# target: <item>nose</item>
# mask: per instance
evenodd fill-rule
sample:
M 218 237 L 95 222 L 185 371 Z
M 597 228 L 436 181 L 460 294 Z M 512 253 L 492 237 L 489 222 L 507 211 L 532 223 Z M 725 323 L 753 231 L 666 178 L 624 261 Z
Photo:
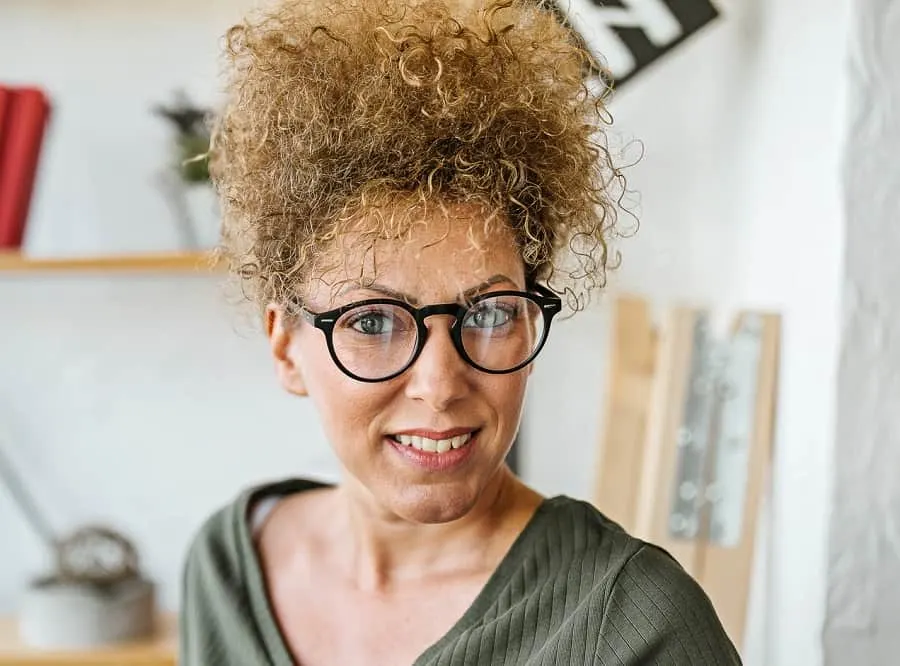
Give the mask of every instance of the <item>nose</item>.
M 427 340 L 419 356 L 407 372 L 408 378 L 405 389 L 407 397 L 424 402 L 436 412 L 444 411 L 454 402 L 466 395 L 469 390 L 469 367 L 460 356 L 452 340 L 449 326 L 443 320 L 452 318 L 441 316 L 434 316 L 429 323 Z

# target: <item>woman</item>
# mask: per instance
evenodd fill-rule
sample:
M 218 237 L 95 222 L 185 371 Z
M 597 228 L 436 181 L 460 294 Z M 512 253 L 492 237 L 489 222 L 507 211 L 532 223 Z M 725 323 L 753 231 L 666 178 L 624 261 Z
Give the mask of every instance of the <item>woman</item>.
M 208 519 L 194 540 L 185 567 L 180 665 L 364 666 L 522 664 L 736 664 L 740 661 L 702 590 L 665 552 L 632 538 L 588 504 L 566 497 L 544 498 L 517 478 L 504 462 L 519 427 L 528 374 L 567 292 L 571 308 L 604 279 L 607 241 L 615 218 L 615 170 L 602 146 L 604 103 L 586 93 L 583 75 L 589 62 L 551 12 L 530 3 L 498 0 L 480 9 L 435 1 L 341 0 L 315 4 L 285 0 L 229 31 L 228 100 L 217 122 L 210 166 L 224 205 L 224 250 L 246 293 L 260 308 L 278 377 L 285 391 L 312 399 L 344 474 L 335 487 L 294 477 L 248 489 Z

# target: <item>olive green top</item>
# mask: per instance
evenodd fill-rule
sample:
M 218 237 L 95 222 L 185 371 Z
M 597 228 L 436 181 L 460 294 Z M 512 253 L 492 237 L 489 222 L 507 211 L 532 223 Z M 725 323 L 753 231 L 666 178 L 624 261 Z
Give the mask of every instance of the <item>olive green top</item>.
M 545 499 L 470 607 L 445 636 L 420 655 L 413 666 L 623 665 L 726 666 L 741 663 L 738 653 L 726 635 L 709 600 L 696 582 L 663 550 L 632 537 L 589 504 L 563 495 Z M 257 501 L 320 487 L 316 481 L 291 479 L 250 488 L 208 518 L 191 543 L 184 571 L 179 666 L 290 666 L 295 664 L 272 613 L 249 522 L 250 511 Z

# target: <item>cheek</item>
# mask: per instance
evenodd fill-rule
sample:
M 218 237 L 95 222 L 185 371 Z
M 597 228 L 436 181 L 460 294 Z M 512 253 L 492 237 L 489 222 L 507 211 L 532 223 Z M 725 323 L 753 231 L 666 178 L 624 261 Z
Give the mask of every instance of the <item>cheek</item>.
M 389 385 L 369 384 L 358 382 L 343 374 L 332 360 L 324 344 L 316 340 L 305 340 L 301 345 L 301 356 L 308 393 L 318 412 L 323 429 L 334 446 L 339 449 L 354 447 L 378 426 L 380 415 L 391 398 Z
M 528 379 L 528 371 L 522 371 L 511 375 L 487 376 L 481 383 L 481 393 L 483 397 L 492 407 L 493 411 L 497 414 L 500 428 L 506 430 L 516 430 L 521 419 Z

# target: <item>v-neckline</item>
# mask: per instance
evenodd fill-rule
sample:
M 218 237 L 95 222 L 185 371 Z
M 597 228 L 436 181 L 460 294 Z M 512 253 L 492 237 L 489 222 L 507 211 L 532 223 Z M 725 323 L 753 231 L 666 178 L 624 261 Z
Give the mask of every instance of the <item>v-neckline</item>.
M 295 661 L 275 617 L 249 521 L 249 511 L 258 500 L 274 496 L 285 497 L 289 495 L 314 489 L 331 487 L 330 484 L 304 479 L 290 479 L 260 487 L 247 494 L 239 505 L 237 535 L 246 566 L 245 577 L 249 592 L 249 598 L 256 623 L 273 666 L 303 666 Z M 526 557 L 532 540 L 551 505 L 557 498 L 543 498 L 471 604 L 445 634 L 423 652 L 410 666 L 424 666 L 463 633 L 479 623 L 499 592 Z

